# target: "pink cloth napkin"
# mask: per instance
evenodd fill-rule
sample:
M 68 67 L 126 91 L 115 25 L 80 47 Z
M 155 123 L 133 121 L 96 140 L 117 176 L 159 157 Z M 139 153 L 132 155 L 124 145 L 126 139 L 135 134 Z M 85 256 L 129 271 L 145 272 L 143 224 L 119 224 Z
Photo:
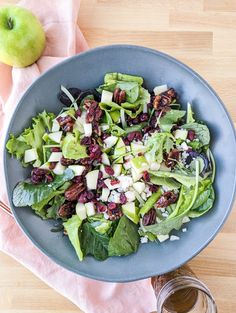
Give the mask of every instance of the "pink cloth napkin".
M 77 275 L 62 268 L 54 263 L 37 249 L 33 245 L 21 230 L 12 217 L 0 210 L 0 249 L 13 257 L 18 261 L 29 269 L 36 275 L 60 293 L 65 296 L 87 313 L 146 313 L 155 310 L 155 297 L 149 280 L 138 281 L 124 284 L 99 282 Z M 87 49 L 87 44 L 80 30 L 77 25 L 77 18 L 80 2 L 79 0 L 52 0 L 48 1 L 40 0 L 37 1 L 31 0 L 20 1 L 19 5 L 29 9 L 39 18 L 42 23 L 46 33 L 47 45 L 43 55 L 36 63 L 26 68 L 12 68 L 6 65 L 0 64 L 0 124 L 2 128 L 0 134 L 0 141 L 3 142 L 5 130 L 16 105 L 21 96 L 30 84 L 43 72 L 63 59 Z M 8 203 L 5 189 L 2 185 L 0 193 L 0 199 Z M 3 179 L 3 169 L 1 164 L 0 174 Z M 5 147 L 1 146 L 1 153 Z

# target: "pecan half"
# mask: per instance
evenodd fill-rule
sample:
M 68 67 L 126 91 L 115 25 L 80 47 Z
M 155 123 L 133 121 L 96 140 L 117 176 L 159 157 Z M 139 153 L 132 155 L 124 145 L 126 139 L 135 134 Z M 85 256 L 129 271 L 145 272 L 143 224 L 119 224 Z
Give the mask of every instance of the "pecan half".
M 71 132 L 73 129 L 73 128 L 75 121 L 72 117 L 68 115 L 68 116 L 63 117 L 59 116 L 57 119 L 58 122 L 60 126 L 63 130 L 63 131 L 67 132 Z
M 152 208 L 153 209 L 149 210 L 149 212 L 144 215 L 142 219 L 142 223 L 144 226 L 151 225 L 156 223 L 156 210 Z
M 65 194 L 65 198 L 69 201 L 76 201 L 81 193 L 86 189 L 83 183 L 83 182 L 79 183 L 75 183 L 70 186 L 66 191 Z
M 58 211 L 58 215 L 61 217 L 71 217 L 75 212 L 75 204 L 71 202 L 67 202 L 60 206 L 59 210 Z
M 179 151 L 176 149 L 172 149 L 169 153 L 166 158 L 165 165 L 168 167 L 174 167 L 176 163 L 179 159 Z
M 172 88 L 171 88 L 166 91 L 162 93 L 161 94 L 154 97 L 153 104 L 154 109 L 158 110 L 167 107 L 171 104 L 174 99 L 176 99 L 177 95 L 174 89 Z
M 121 103 L 125 102 L 126 98 L 126 94 L 125 90 L 121 90 L 120 88 L 115 88 L 115 89 L 113 93 L 113 98 L 114 102 L 118 103 L 116 104 L 121 104 Z

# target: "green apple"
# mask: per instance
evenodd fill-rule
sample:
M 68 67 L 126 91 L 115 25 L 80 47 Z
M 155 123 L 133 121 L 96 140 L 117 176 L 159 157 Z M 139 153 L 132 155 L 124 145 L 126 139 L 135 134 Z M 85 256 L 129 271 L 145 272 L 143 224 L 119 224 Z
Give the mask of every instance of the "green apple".
M 0 61 L 6 64 L 17 67 L 24 67 L 33 64 L 41 55 L 45 47 L 45 34 L 41 24 L 37 18 L 29 11 L 23 8 L 16 6 L 9 6 L 0 8 Z

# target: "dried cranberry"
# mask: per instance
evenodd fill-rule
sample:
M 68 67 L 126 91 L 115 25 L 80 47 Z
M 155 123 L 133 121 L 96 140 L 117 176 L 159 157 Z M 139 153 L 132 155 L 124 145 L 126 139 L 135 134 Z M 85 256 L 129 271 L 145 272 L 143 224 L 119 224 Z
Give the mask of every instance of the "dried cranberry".
M 117 204 L 113 202 L 109 202 L 111 203 L 108 203 L 108 210 L 112 210 L 116 209 L 117 205 Z
M 196 134 L 194 130 L 189 130 L 187 136 L 187 140 L 188 138 L 191 142 L 192 141 L 196 138 Z
M 52 147 L 51 150 L 51 152 L 61 152 L 61 148 L 59 147 Z
M 174 150 L 171 150 L 169 154 L 168 154 L 166 158 L 165 165 L 168 167 L 174 167 L 176 163 L 179 159 L 179 151 L 176 149 L 172 149 Z
M 82 138 L 80 142 L 81 145 L 85 145 L 88 146 L 92 144 L 92 139 L 93 138 L 86 136 Z
M 98 176 L 99 181 L 101 178 L 102 180 L 103 175 L 102 171 L 99 171 Z
M 121 204 L 125 204 L 127 202 L 127 198 L 125 194 L 123 193 L 121 193 L 120 196 L 120 202 Z
M 99 159 L 102 153 L 100 146 L 96 144 L 93 144 L 89 146 L 89 153 L 90 151 L 89 157 L 93 160 Z
M 149 117 L 147 113 L 142 113 L 139 118 L 140 122 L 144 122 L 148 121 Z
M 152 192 L 157 192 L 158 188 L 158 187 L 154 185 L 150 185 L 149 187 L 149 191 Z
M 120 181 L 118 179 L 114 178 L 110 180 L 110 183 L 112 186 L 120 183 Z
M 107 187 L 103 180 L 98 180 L 97 188 L 99 189 L 103 188 L 107 188 Z
M 135 125 L 139 124 L 139 120 L 138 117 L 132 119 L 132 124 Z
M 143 216 L 142 221 L 143 226 L 151 225 L 156 223 L 156 210 L 152 208 L 150 211 Z
M 80 175 L 79 176 L 75 176 L 73 179 L 74 184 L 75 183 L 79 183 L 83 182 L 84 178 L 84 176 Z
M 107 211 L 107 206 L 101 203 L 102 202 L 97 202 L 96 204 L 97 212 L 99 213 L 103 213 Z
M 86 196 L 88 200 L 91 200 L 95 198 L 95 194 L 91 191 L 86 191 Z
M 72 132 L 73 130 L 74 123 L 70 122 L 68 123 L 67 124 L 62 127 L 64 128 L 62 128 L 64 132 Z
M 144 171 L 142 176 L 144 181 L 149 182 L 150 180 L 150 176 L 148 172 L 146 171 Z
M 147 126 L 142 129 L 142 130 L 144 134 L 149 133 L 149 134 L 155 131 L 155 129 L 151 126 Z
M 47 182 L 49 183 L 53 181 L 53 177 L 50 171 L 45 169 L 38 168 L 34 168 L 31 173 L 31 182 L 34 184 L 38 184 L 43 182 Z
M 75 160 L 62 157 L 60 161 L 60 162 L 63 166 L 67 166 L 75 164 Z
M 130 144 L 129 140 L 125 137 L 124 139 L 123 137 L 123 141 L 125 145 L 130 145 Z
M 169 206 L 171 204 L 175 203 L 177 201 L 178 197 L 179 196 L 172 191 L 166 191 L 168 192 L 164 192 L 157 202 L 156 205 L 157 208 L 161 208 L 164 207 L 162 208 Z
M 79 108 L 75 113 L 76 118 L 77 117 L 81 117 L 82 113 L 82 110 Z
M 50 174 L 46 174 L 45 177 L 46 182 L 49 183 L 53 181 L 53 176 Z
M 86 192 L 82 192 L 79 197 L 78 200 L 78 202 L 83 203 L 84 203 L 88 202 L 87 197 L 87 193 Z
M 49 169 L 52 170 L 56 167 L 57 162 L 50 162 L 49 165 Z
M 112 167 L 110 166 L 105 166 L 105 172 L 109 175 L 111 176 L 114 175 L 114 171 Z
M 109 134 L 105 133 L 102 133 L 101 136 L 102 140 L 104 140 L 109 137 Z
M 132 142 L 134 140 L 135 136 L 135 132 L 132 132 L 127 135 L 127 140 L 128 138 L 129 142 Z
M 150 126 L 155 128 L 156 127 L 156 123 L 157 121 L 156 117 L 153 116 L 150 121 Z

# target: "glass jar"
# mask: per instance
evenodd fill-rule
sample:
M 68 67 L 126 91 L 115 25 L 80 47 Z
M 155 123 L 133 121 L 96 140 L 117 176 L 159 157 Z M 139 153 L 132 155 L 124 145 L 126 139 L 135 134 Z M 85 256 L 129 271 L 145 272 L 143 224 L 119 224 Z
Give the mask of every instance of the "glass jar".
M 160 276 L 152 277 L 152 285 L 157 298 L 157 312 L 160 313 L 217 313 L 217 309 L 215 301 L 210 291 L 205 284 L 198 280 L 193 271 L 186 265 L 174 271 Z

